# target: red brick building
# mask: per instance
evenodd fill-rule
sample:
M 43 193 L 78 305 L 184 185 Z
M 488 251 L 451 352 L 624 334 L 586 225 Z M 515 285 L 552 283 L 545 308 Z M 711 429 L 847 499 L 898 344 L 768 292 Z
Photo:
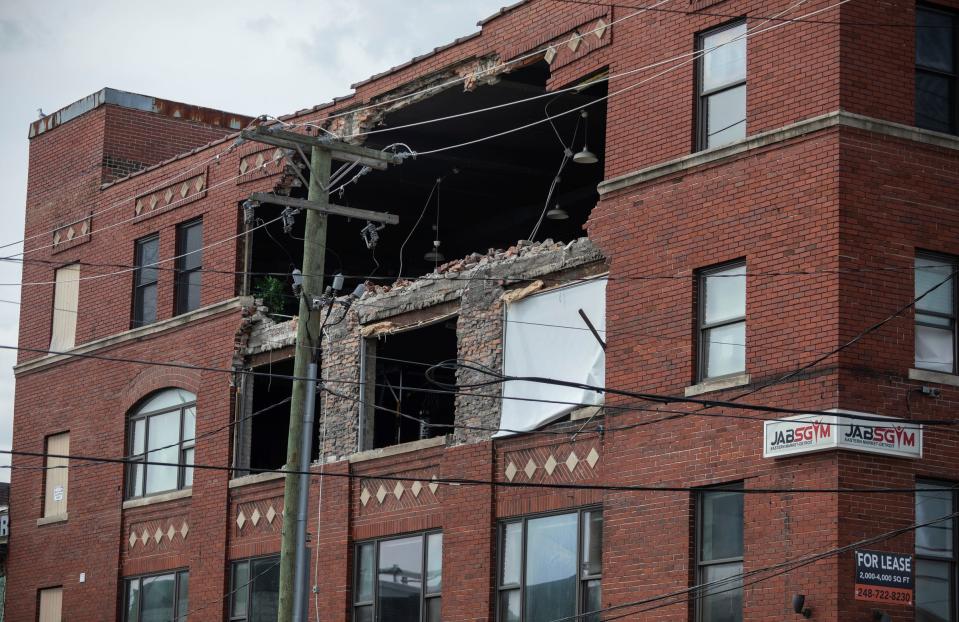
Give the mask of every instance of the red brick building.
M 256 620 L 274 609 L 284 483 L 277 471 L 285 460 L 295 307 L 290 274 L 303 253 L 303 214 L 285 232 L 277 205 L 242 206 L 253 191 L 305 197 L 309 170 L 296 152 L 236 139 L 251 123 L 324 134 L 411 156 L 385 172 L 343 167 L 331 194 L 338 203 L 399 214 L 400 225 L 361 234 L 366 223 L 330 217 L 325 271 L 368 286 L 361 299 L 343 298 L 327 313 L 311 498 L 312 617 L 323 620 L 789 620 L 799 593 L 815 620 L 955 620 L 959 614 L 955 517 L 917 529 L 914 525 L 956 512 L 959 451 L 951 422 L 959 411 L 956 279 L 959 250 L 959 107 L 956 58 L 959 3 L 732 0 L 658 3 L 649 10 L 586 2 L 528 0 L 481 21 L 481 30 L 354 86 L 355 94 L 275 120 L 248 118 L 106 89 L 32 124 L 17 383 L 6 614 L 10 620 Z M 909 555 L 915 593 L 883 589 L 894 602 L 862 601 L 880 590 L 856 589 L 856 549 Z M 430 372 L 458 390 L 439 389 L 423 370 L 456 357 L 514 376 L 548 376 L 623 391 L 619 394 L 512 381 L 476 388 L 491 377 L 474 367 Z M 737 401 L 781 410 L 747 409 L 695 400 Z

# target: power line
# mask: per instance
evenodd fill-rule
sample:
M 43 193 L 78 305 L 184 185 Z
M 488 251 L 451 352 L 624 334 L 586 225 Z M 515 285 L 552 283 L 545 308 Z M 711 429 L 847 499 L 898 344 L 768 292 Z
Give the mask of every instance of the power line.
M 328 477 L 358 480 L 412 481 L 418 478 L 387 474 L 324 472 L 306 471 L 287 469 L 268 469 L 205 464 L 142 460 L 73 454 L 65 454 L 9 449 L 0 449 L 0 453 L 23 457 L 52 458 L 115 464 L 140 464 L 150 466 L 161 466 L 225 472 L 245 471 L 257 474 L 266 473 L 305 475 L 312 477 Z M 487 486 L 491 487 L 613 491 L 622 492 L 695 492 L 703 490 L 703 486 L 660 486 L 644 485 L 534 482 L 518 482 L 456 477 L 433 477 L 429 482 L 451 486 Z M 942 488 L 906 487 L 876 487 L 872 488 L 840 487 L 777 488 L 773 487 L 743 488 L 736 487 L 712 486 L 709 490 L 761 495 L 776 494 L 909 494 L 940 491 Z
M 469 388 L 493 385 L 506 381 L 518 381 L 537 382 L 629 397 L 644 401 L 662 404 L 679 403 L 692 404 L 793 415 L 811 415 L 832 416 L 837 413 L 822 410 L 789 408 L 715 400 L 665 395 L 630 391 L 548 378 L 506 376 L 484 367 L 481 372 L 496 377 L 495 380 L 458 386 L 458 388 Z M 240 375 L 282 378 L 291 380 L 306 379 L 292 375 L 259 372 L 248 369 L 222 368 L 164 361 L 158 361 L 82 353 L 56 351 L 47 349 L 0 345 L 0 350 L 15 350 L 105 361 L 186 369 Z M 928 420 L 912 419 L 907 423 L 930 425 L 959 425 L 959 420 Z M 320 379 L 325 383 L 361 385 L 363 381 L 346 378 L 328 378 Z M 855 414 L 843 414 L 846 418 L 866 421 L 891 422 L 886 418 Z M 420 388 L 410 388 L 411 391 L 442 393 L 456 393 L 455 391 Z M 512 399 L 505 396 L 487 396 L 496 399 Z M 433 381 L 441 387 L 445 383 Z M 595 404 L 580 404 L 584 406 L 595 406 Z

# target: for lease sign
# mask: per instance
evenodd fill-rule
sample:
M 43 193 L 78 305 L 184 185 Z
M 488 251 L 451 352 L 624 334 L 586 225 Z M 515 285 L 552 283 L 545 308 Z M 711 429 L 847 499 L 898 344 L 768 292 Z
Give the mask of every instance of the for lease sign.
M 912 555 L 862 550 L 855 551 L 856 565 L 855 598 L 859 600 L 898 604 L 913 604 L 913 560 Z
M 829 415 L 801 415 L 764 423 L 764 457 L 771 458 L 834 449 L 842 449 L 907 458 L 922 458 L 922 426 L 909 422 L 871 414 L 833 409 Z

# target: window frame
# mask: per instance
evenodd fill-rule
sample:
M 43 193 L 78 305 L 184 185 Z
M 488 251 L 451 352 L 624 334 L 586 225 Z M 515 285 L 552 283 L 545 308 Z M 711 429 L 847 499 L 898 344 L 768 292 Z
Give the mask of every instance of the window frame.
M 174 262 L 174 286 L 173 315 L 177 316 L 194 310 L 202 306 L 202 297 L 197 302 L 197 307 L 189 308 L 189 276 L 199 271 L 201 275 L 201 283 L 199 287 L 202 293 L 203 245 L 203 218 L 199 217 L 176 225 L 175 257 Z M 200 246 L 192 252 L 184 247 L 187 231 L 195 227 L 200 227 Z M 196 266 L 191 268 L 184 268 L 187 258 L 197 255 L 199 259 Z
M 197 398 L 192 392 L 174 387 L 169 387 L 152 393 L 139 402 L 142 404 L 165 391 L 181 390 L 194 395 L 193 401 L 150 411 L 144 411 L 140 408 L 135 408 L 127 416 L 127 457 L 125 495 L 126 500 L 141 498 L 192 488 L 192 480 L 190 486 L 185 486 L 185 478 L 188 467 L 185 455 L 187 451 L 194 451 L 194 458 L 190 465 L 195 461 L 195 430 L 193 439 L 184 442 L 184 411 L 192 406 L 196 412 Z M 146 488 L 150 466 L 148 456 L 152 451 L 149 446 L 149 418 L 179 411 L 178 451 L 177 486 L 173 488 L 147 493 Z M 144 420 L 143 433 L 143 454 L 134 454 L 136 427 L 136 421 Z M 133 474 L 137 465 L 142 465 L 143 473 L 141 491 L 137 493 L 132 489 L 137 483 Z M 165 468 L 154 465 L 154 468 Z
M 142 254 L 143 247 L 150 242 L 156 242 L 157 248 L 157 255 L 159 259 L 160 237 L 159 232 L 148 235 L 134 241 L 134 264 L 131 318 L 131 328 L 135 328 L 148 325 L 156 322 L 158 318 L 158 304 L 154 311 L 154 318 L 149 321 L 143 320 L 141 306 L 143 298 L 141 292 L 153 286 L 159 292 L 159 269 L 155 267 L 155 279 L 147 283 L 141 282 L 141 276 L 144 269 Z
M 917 127 L 931 131 L 941 131 L 927 128 L 918 122 L 919 112 L 916 100 L 918 92 L 918 78 L 919 74 L 933 75 L 950 81 L 951 100 L 949 104 L 950 114 L 948 134 L 959 134 L 959 11 L 924 2 L 916 3 L 916 18 L 921 10 L 948 16 L 952 20 L 953 34 L 953 73 L 948 73 L 943 70 L 921 65 L 914 57 L 914 122 Z M 920 29 L 918 25 L 913 29 L 917 40 Z M 914 40 L 914 48 L 918 49 L 918 43 Z
M 189 568 L 183 567 L 160 572 L 124 577 L 122 581 L 123 591 L 121 617 L 123 622 L 130 622 L 128 617 L 129 603 L 129 584 L 134 581 L 139 582 L 138 593 L 142 595 L 142 581 L 146 579 L 170 575 L 174 576 L 173 609 L 172 621 L 177 622 L 185 621 L 190 611 L 187 603 L 188 610 L 183 612 L 178 611 L 183 576 L 186 575 L 187 585 L 187 597 L 189 601 Z M 142 607 L 143 601 L 142 596 L 138 602 L 137 620 L 142 619 Z
M 744 480 L 698 488 L 695 492 L 695 517 L 694 536 L 695 586 L 703 585 L 704 568 L 711 566 L 726 565 L 738 562 L 744 572 L 745 544 L 745 489 Z M 704 523 L 703 514 L 704 508 L 703 495 L 711 493 L 736 492 L 743 496 L 743 550 L 741 556 L 702 561 L 703 531 Z M 698 622 L 703 622 L 703 601 L 708 595 L 706 590 L 696 589 L 694 607 L 695 611 L 694 620 Z M 744 619 L 742 610 L 739 619 Z
M 705 63 L 703 62 L 706 38 L 732 28 L 747 24 L 747 18 L 743 16 L 697 33 L 695 37 L 695 52 L 697 56 L 695 64 L 695 113 L 696 117 L 694 141 L 694 152 L 710 149 L 709 142 L 708 109 L 707 100 L 716 95 L 742 86 L 746 87 L 747 95 L 747 102 L 743 124 L 748 126 L 748 37 L 743 41 L 747 44 L 746 65 L 746 71 L 742 80 L 726 84 L 707 91 L 703 89 L 705 82 Z
M 253 586 L 258 576 L 252 576 L 252 563 L 260 561 L 276 560 L 274 566 L 278 567 L 280 562 L 280 558 L 279 554 L 275 554 L 230 560 L 229 573 L 230 571 L 230 597 L 227 603 L 227 614 L 229 622 L 247 622 L 250 618 L 252 602 L 252 589 L 247 591 L 246 616 L 238 616 L 233 614 L 233 598 L 240 588 L 234 583 L 235 571 L 236 566 L 240 564 L 248 564 L 250 567 L 249 578 L 245 586 L 249 588 Z
M 527 549 L 528 521 L 536 519 L 573 514 L 577 515 L 577 534 L 576 615 L 578 619 L 589 620 L 593 618 L 588 612 L 583 610 L 585 602 L 585 586 L 591 581 L 598 580 L 602 591 L 602 562 L 599 574 L 584 574 L 584 558 L 583 541 L 584 515 L 591 512 L 598 512 L 603 518 L 603 527 L 605 531 L 605 517 L 602 505 L 592 505 L 576 508 L 572 508 L 499 519 L 497 523 L 497 541 L 495 577 L 494 618 L 496 622 L 502 622 L 501 593 L 519 589 L 521 622 L 525 617 L 525 588 L 527 568 Z M 503 584 L 502 579 L 503 564 L 505 553 L 506 527 L 512 524 L 521 524 L 521 543 L 519 577 L 519 583 Z
M 913 364 L 916 368 L 939 373 L 945 373 L 953 375 L 959 374 L 959 273 L 959 257 L 933 251 L 917 250 L 915 254 L 914 262 L 924 259 L 948 264 L 952 270 L 951 282 L 952 288 L 952 314 L 948 315 L 937 312 L 920 311 L 915 304 L 913 309 L 914 321 L 914 332 L 916 326 L 924 326 L 933 328 L 942 329 L 942 325 L 922 322 L 918 316 L 923 315 L 937 317 L 949 320 L 953 344 L 953 365 L 950 373 L 921 366 L 916 357 L 915 344 L 913 354 Z M 915 296 L 916 269 L 913 273 L 913 292 Z
M 380 543 L 419 537 L 422 542 L 421 567 L 423 574 L 420 592 L 420 622 L 427 622 L 427 602 L 434 599 L 442 599 L 443 593 L 442 579 L 440 591 L 433 594 L 428 594 L 427 590 L 428 538 L 432 535 L 443 535 L 443 529 L 434 529 L 425 531 L 393 535 L 376 538 L 360 540 L 353 543 L 353 565 L 351 579 L 350 621 L 357 621 L 357 608 L 372 606 L 372 621 L 377 622 L 379 612 L 377 611 L 379 590 L 378 570 L 380 555 Z M 366 545 L 373 545 L 373 582 L 370 601 L 357 602 L 360 568 L 360 548 Z M 441 569 L 442 567 L 442 552 L 441 554 Z M 445 537 L 443 545 L 445 549 Z
M 920 561 L 924 560 L 937 563 L 947 563 L 950 568 L 949 576 L 950 580 L 950 620 L 956 620 L 959 612 L 959 519 L 952 518 L 952 527 L 953 548 L 951 558 L 933 556 L 926 554 L 920 554 L 914 543 L 913 554 L 916 562 L 914 572 L 914 589 L 918 590 L 918 581 L 915 576 L 918 572 L 918 566 Z M 925 486 L 941 487 L 951 495 L 953 513 L 959 510 L 959 491 L 955 483 L 929 478 L 916 478 L 916 487 L 921 488 Z M 914 502 L 913 507 L 915 512 L 916 500 L 914 495 Z M 913 600 L 917 600 L 915 594 Z
M 78 260 L 65 263 L 54 269 L 53 278 L 53 293 L 51 304 L 49 350 L 66 351 L 71 350 L 77 346 L 77 330 L 79 314 L 80 285 L 83 279 L 81 272 L 82 263 Z M 68 335 L 58 333 L 57 328 L 64 317 L 68 317 L 72 314 L 72 326 Z M 64 307 L 62 298 L 75 292 L 75 300 L 70 299 L 74 304 L 75 310 Z M 75 278 L 60 282 L 60 276 L 61 272 L 66 275 L 68 270 L 76 273 Z M 62 289 L 66 283 L 75 286 L 67 291 Z
M 714 376 L 708 375 L 708 340 L 705 336 L 712 330 L 739 323 L 744 323 L 744 335 L 748 325 L 748 281 L 747 262 L 746 258 L 741 258 L 699 269 L 696 273 L 696 325 L 697 357 L 695 378 L 697 383 L 701 382 L 733 377 L 747 373 L 747 364 L 746 352 L 748 345 L 748 339 L 743 340 L 744 360 L 742 370 Z M 706 315 L 707 278 L 716 273 L 735 268 L 740 266 L 744 268 L 744 289 L 743 293 L 744 301 L 744 315 L 717 322 L 707 323 L 705 319 Z
M 70 430 L 65 430 L 49 434 L 44 437 L 44 454 L 45 452 L 43 479 L 43 499 L 41 516 L 45 518 L 68 516 L 69 484 L 69 458 L 53 458 L 48 454 L 53 453 L 50 449 L 51 440 L 66 438 L 67 454 L 69 456 Z M 62 502 L 53 501 L 48 495 L 48 488 L 51 483 L 52 468 L 61 469 L 65 472 L 62 504 L 64 512 L 54 512 L 52 505 Z

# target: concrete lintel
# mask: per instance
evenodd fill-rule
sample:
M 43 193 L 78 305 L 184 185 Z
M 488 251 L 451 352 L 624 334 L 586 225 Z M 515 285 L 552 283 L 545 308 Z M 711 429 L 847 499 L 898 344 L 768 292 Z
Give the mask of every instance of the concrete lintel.
M 159 504 L 192 497 L 192 488 L 172 491 L 124 501 L 122 505 L 123 510 Z
M 952 386 L 959 387 L 959 375 L 921 369 L 909 369 L 908 376 L 909 379 L 923 382 L 930 382 Z
M 350 464 L 368 461 L 380 458 L 414 452 L 431 448 L 444 446 L 447 441 L 447 435 L 405 443 L 397 445 L 355 453 L 348 457 Z
M 719 391 L 749 385 L 751 375 L 744 373 L 735 375 L 706 380 L 698 384 L 686 387 L 684 393 L 684 397 L 691 397 L 715 391 Z
M 598 191 L 603 196 L 631 186 L 655 180 L 662 177 L 692 169 L 761 148 L 838 126 L 847 127 L 953 150 L 959 150 L 959 137 L 843 111 L 835 111 L 772 130 L 753 135 L 731 144 L 691 154 L 604 181 L 599 184 Z
M 252 303 L 252 297 L 239 296 L 212 304 L 181 315 L 81 344 L 63 353 L 51 354 L 16 365 L 14 371 L 16 377 L 72 359 L 78 354 L 88 354 L 107 348 L 146 338 L 177 329 L 190 323 L 226 312 Z

